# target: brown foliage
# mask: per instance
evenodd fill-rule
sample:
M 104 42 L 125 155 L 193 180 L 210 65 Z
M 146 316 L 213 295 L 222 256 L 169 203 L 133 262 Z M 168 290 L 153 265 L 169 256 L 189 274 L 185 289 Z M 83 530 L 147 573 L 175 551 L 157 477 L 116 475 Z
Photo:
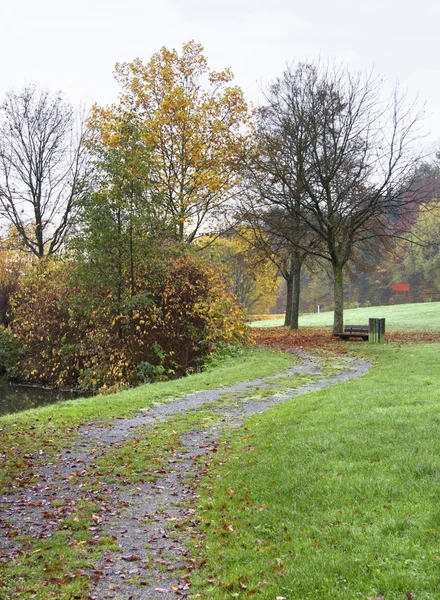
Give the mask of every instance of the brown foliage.
M 115 301 L 113 294 L 98 287 L 86 286 L 77 275 L 77 265 L 53 260 L 37 266 L 35 272 L 23 279 L 19 294 L 15 297 L 13 331 L 16 337 L 27 352 L 22 366 L 26 380 L 54 386 L 82 386 L 88 388 L 116 389 L 136 383 L 185 373 L 189 368 L 194 368 L 221 343 L 232 343 L 246 339 L 246 328 L 241 310 L 231 295 L 226 291 L 224 282 L 212 267 L 187 254 L 165 257 L 147 271 L 135 296 L 127 296 L 123 303 Z

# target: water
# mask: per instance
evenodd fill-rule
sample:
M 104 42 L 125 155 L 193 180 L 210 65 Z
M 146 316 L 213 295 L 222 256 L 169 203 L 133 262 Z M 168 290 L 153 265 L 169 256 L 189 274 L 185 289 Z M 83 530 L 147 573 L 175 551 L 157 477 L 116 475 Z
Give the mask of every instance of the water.
M 17 412 L 49 404 L 62 400 L 78 398 L 80 394 L 73 392 L 60 391 L 20 385 L 9 384 L 6 382 L 0 382 L 0 415 Z

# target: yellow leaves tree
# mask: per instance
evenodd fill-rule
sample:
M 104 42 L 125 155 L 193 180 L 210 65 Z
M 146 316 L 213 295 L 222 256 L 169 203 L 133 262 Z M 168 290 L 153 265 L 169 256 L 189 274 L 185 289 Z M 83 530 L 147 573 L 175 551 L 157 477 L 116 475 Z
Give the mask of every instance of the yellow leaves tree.
M 439 248 L 440 228 L 440 200 L 434 199 L 421 205 L 417 221 L 411 231 L 411 239 L 413 243 L 408 245 L 406 257 L 401 266 L 403 270 L 402 274 L 411 285 L 411 289 L 409 297 L 413 302 L 424 301 L 437 301 L 440 297 L 440 252 Z
M 181 54 L 164 47 L 145 64 L 139 59 L 116 65 L 115 76 L 121 87 L 120 103 L 106 108 L 94 106 L 91 123 L 101 134 L 101 144 L 117 143 L 111 124 L 115 114 L 136 114 L 141 130 L 142 144 L 151 149 L 150 182 L 156 196 L 161 198 L 164 220 L 172 226 L 175 238 L 183 242 L 192 242 L 203 227 L 214 227 L 215 220 L 221 217 L 236 189 L 237 179 L 237 156 L 243 142 L 243 131 L 248 118 L 248 109 L 241 90 L 232 84 L 233 76 L 229 69 L 217 72 L 210 69 L 200 44 L 191 41 L 183 45 Z
M 276 303 L 279 285 L 278 270 L 275 264 L 268 258 L 255 250 L 255 246 L 247 238 L 246 233 L 242 231 L 240 235 L 232 235 L 218 238 L 208 245 L 206 239 L 201 239 L 202 244 L 206 244 L 205 251 L 210 253 L 211 257 L 222 264 L 230 287 L 242 306 L 251 314 L 267 313 Z M 249 237 L 252 232 L 247 232 Z
M 25 253 L 22 239 L 14 227 L 10 225 L 7 235 L 0 238 L 0 325 L 7 326 L 12 318 L 10 302 L 12 296 L 18 288 L 21 276 L 28 271 L 32 260 L 31 255 Z

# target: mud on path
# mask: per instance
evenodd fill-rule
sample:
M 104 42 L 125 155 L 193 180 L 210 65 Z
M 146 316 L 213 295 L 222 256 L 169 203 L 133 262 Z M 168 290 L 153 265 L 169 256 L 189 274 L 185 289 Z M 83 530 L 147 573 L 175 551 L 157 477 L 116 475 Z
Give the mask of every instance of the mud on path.
M 319 358 L 292 350 L 299 358 L 299 364 L 278 375 L 246 382 L 212 391 L 201 391 L 145 410 L 127 419 L 118 419 L 107 425 L 89 423 L 81 428 L 75 445 L 61 452 L 56 461 L 41 466 L 38 483 L 20 493 L 0 497 L 0 530 L 12 527 L 20 533 L 35 538 L 49 538 L 56 529 L 58 521 L 80 500 L 90 499 L 99 505 L 92 529 L 97 542 L 104 534 L 113 540 L 113 547 L 105 551 L 102 559 L 88 575 L 92 583 L 89 600 L 117 599 L 164 600 L 190 597 L 188 580 L 191 570 L 200 566 L 204 559 L 190 554 L 187 545 L 192 536 L 192 547 L 199 545 L 203 557 L 203 542 L 199 538 L 196 511 L 198 479 L 206 473 L 222 432 L 227 428 L 240 426 L 247 415 L 264 412 L 273 405 L 302 394 L 324 388 L 366 373 L 370 366 L 368 362 L 346 357 L 344 368 L 332 376 L 324 373 Z M 167 458 L 166 469 L 158 469 L 153 478 L 130 485 L 105 479 L 97 466 L 101 458 L 137 437 L 144 436 L 160 423 L 171 423 L 176 416 L 205 409 L 218 414 L 218 420 L 208 426 L 197 426 L 179 436 L 179 445 Z M 12 536 L 2 535 L 0 539 L 0 554 L 11 559 L 22 551 Z M 81 475 L 92 477 L 95 469 L 97 486 L 81 486 Z M 288 377 L 292 385 L 285 385 Z

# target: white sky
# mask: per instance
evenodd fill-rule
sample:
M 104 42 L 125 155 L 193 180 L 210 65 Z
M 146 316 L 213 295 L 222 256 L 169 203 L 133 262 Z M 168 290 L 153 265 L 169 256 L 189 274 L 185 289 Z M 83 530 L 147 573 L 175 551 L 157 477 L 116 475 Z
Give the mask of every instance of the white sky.
M 440 2 L 436 0 L 369 0 L 362 3 L 354 0 L 224 0 L 217 2 L 206 0 L 79 0 L 74 3 L 61 0 L 2 0 L 0 6 L 1 31 L 0 54 L 3 60 L 0 82 L 0 98 L 11 88 L 20 89 L 26 84 L 35 83 L 52 90 L 61 90 L 75 104 L 109 103 L 117 99 L 118 89 L 113 79 L 113 68 L 116 62 L 131 61 L 138 56 L 144 63 L 163 46 L 180 49 L 183 43 L 193 39 L 204 46 L 210 67 L 218 70 L 231 66 L 236 84 L 242 87 L 248 100 L 258 103 L 259 89 L 281 74 L 286 64 L 295 60 L 318 59 L 345 63 L 350 69 L 368 71 L 373 67 L 376 74 L 386 79 L 390 88 L 398 81 L 402 89 L 426 104 L 425 128 L 431 143 L 440 144 L 440 69 L 438 33 L 440 24 Z

